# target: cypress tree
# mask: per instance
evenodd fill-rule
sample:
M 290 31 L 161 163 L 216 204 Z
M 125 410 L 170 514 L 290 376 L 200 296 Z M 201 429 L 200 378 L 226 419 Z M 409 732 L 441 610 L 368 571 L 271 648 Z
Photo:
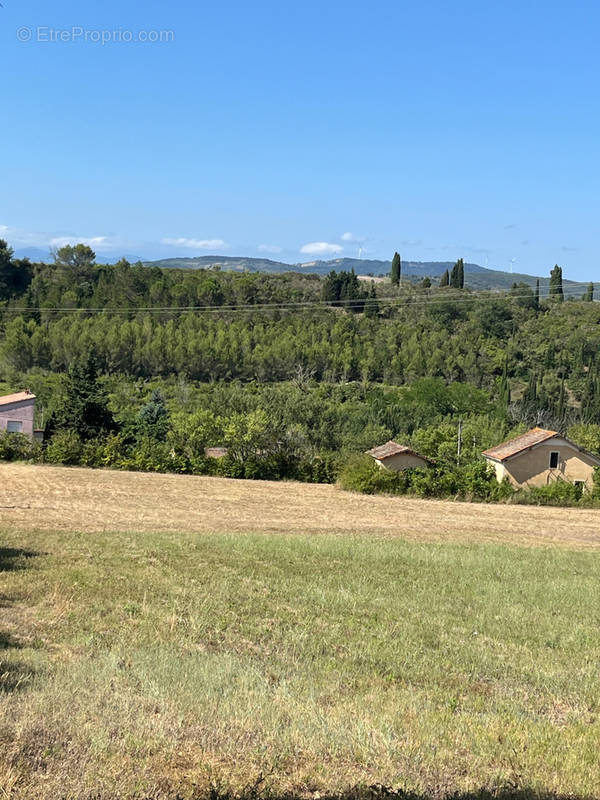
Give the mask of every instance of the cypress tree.
M 588 287 L 583 299 L 588 302 L 593 302 L 594 298 L 594 286 L 593 282 L 588 283 Z
M 401 258 L 398 252 L 395 252 L 392 260 L 391 271 L 391 281 L 392 285 L 399 285 L 401 280 L 401 273 L 402 269 Z
M 560 302 L 564 301 L 562 268 L 556 264 L 554 268 L 551 271 L 550 276 L 549 293 L 551 297 L 553 297 Z
M 536 310 L 539 310 L 540 304 L 540 283 L 538 278 L 536 281 L 536 288 L 535 293 L 534 306 Z
M 450 276 L 450 286 L 460 289 L 464 288 L 464 263 L 462 258 L 457 260 L 457 261 L 453 267 Z
M 558 403 L 557 410 L 556 414 L 560 424 L 562 425 L 563 420 L 565 411 L 566 398 L 565 387 L 565 381 L 563 377 L 561 384 Z
M 537 376 L 536 372 L 532 369 L 529 379 L 527 388 L 524 395 L 524 400 L 528 405 L 535 406 L 537 399 Z
M 510 384 L 508 376 L 508 357 L 506 356 L 500 381 L 499 390 L 499 399 L 501 406 L 505 411 L 511 401 L 511 397 Z
M 449 286 L 450 278 L 448 269 L 447 268 L 443 274 L 442 274 L 439 285 L 441 287 L 445 287 Z

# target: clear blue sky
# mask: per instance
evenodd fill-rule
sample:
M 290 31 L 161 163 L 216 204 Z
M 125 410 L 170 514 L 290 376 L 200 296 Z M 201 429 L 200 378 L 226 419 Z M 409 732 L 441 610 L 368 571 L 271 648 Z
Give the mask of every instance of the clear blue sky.
M 310 260 L 312 253 L 333 254 L 387 258 L 398 248 L 406 260 L 452 260 L 458 257 L 505 269 L 513 257 L 515 271 L 544 274 L 558 261 L 571 279 L 596 279 L 600 174 L 599 50 L 600 8 L 593 2 L 448 2 L 444 0 L 401 1 L 207 2 L 107 0 L 98 4 L 69 0 L 4 0 L 0 15 L 0 61 L 3 73 L 2 94 L 0 233 L 16 247 L 48 245 L 50 241 L 95 239 L 97 252 L 153 256 L 209 254 L 260 255 L 293 262 Z M 70 32 L 73 27 L 93 31 L 173 31 L 174 42 L 156 43 L 51 42 L 49 28 Z M 18 28 L 30 29 L 32 41 L 18 42 Z

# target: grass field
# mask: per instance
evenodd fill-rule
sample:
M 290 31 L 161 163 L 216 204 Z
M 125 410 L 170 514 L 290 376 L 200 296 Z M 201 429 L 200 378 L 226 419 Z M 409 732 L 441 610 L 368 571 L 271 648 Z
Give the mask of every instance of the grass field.
M 600 617 L 599 512 L 460 504 L 353 496 L 329 487 L 2 465 L 0 476 L 0 798 L 87 799 L 203 797 L 209 795 L 352 796 L 353 787 L 377 784 L 415 792 L 417 797 L 473 796 L 593 798 L 600 788 Z

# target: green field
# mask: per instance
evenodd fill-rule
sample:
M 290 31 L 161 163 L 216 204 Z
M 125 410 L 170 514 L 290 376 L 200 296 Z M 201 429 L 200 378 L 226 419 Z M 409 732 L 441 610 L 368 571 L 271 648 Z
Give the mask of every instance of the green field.
M 81 534 L 3 531 L 0 535 L 1 638 L 0 753 L 0 798 L 167 798 L 227 794 L 305 796 L 342 793 L 375 784 L 415 791 L 420 798 L 472 792 L 478 796 L 595 797 L 600 786 L 599 569 L 597 552 L 554 548 L 527 548 L 485 544 L 440 544 L 370 536 L 132 533 Z

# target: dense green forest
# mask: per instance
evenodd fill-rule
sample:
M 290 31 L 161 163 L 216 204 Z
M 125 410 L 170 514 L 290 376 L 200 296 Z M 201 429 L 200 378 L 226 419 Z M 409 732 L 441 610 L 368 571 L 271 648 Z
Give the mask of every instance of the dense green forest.
M 600 451 L 600 311 L 590 286 L 584 300 L 570 298 L 559 267 L 552 270 L 548 297 L 522 284 L 502 293 L 476 293 L 461 287 L 461 260 L 444 284 L 360 281 L 353 272 L 331 273 L 325 277 L 296 273 L 278 275 L 238 274 L 216 270 L 164 270 L 121 262 L 113 266 L 96 265 L 93 252 L 83 245 L 58 251 L 54 265 L 15 260 L 7 243 L 0 242 L 0 379 L 6 392 L 29 385 L 39 397 L 39 423 L 47 427 L 44 458 L 76 463 L 205 472 L 219 469 L 234 474 L 333 481 L 345 457 L 393 438 L 412 443 L 422 452 L 454 468 L 476 464 L 481 450 L 530 425 L 539 424 L 568 433 L 590 449 Z M 68 406 L 75 397 L 98 397 L 104 420 L 87 431 L 85 415 Z M 221 464 L 204 457 L 205 446 L 227 445 L 230 456 Z M 457 419 L 463 419 L 464 442 L 461 465 L 457 465 Z

